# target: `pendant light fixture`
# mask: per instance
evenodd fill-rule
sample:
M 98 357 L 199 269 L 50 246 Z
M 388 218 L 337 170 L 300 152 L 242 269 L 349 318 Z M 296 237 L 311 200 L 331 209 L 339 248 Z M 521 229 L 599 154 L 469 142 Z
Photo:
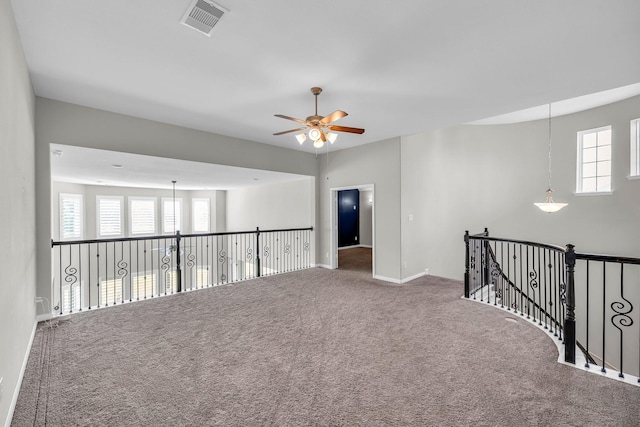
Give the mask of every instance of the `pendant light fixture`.
M 549 138 L 548 149 L 548 188 L 546 191 L 546 201 L 541 203 L 534 203 L 539 209 L 545 212 L 549 213 L 553 213 L 558 211 L 569 204 L 565 203 L 558 203 L 553 201 L 552 195 L 553 191 L 551 188 L 551 104 L 549 104 L 548 127 Z

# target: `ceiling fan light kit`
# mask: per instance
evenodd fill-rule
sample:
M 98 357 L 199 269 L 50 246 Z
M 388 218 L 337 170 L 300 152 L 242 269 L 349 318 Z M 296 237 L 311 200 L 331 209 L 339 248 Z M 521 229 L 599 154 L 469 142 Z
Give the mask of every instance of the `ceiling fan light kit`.
M 322 116 L 318 115 L 317 100 L 318 95 L 323 91 L 318 87 L 312 87 L 311 92 L 315 98 L 315 114 L 308 117 L 304 120 L 288 116 L 277 114 L 274 116 L 294 121 L 305 126 L 300 128 L 293 129 L 272 134 L 275 136 L 293 132 L 304 131 L 295 135 L 299 144 L 302 145 L 308 137 L 312 140 L 314 148 L 322 148 L 327 140 L 332 144 L 336 141 L 338 135 L 334 132 L 341 132 L 363 134 L 365 129 L 331 125 L 334 122 L 346 116 L 347 112 L 337 110 L 327 116 Z
M 312 128 L 309 132 L 309 138 L 315 142 L 321 139 L 321 134 L 320 130 L 316 128 Z

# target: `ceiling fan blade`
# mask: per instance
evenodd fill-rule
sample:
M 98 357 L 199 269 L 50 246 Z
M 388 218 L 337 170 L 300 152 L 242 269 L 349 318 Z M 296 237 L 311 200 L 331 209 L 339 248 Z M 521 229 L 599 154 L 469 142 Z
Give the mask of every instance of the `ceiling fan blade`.
M 330 115 L 326 116 L 320 120 L 320 124 L 326 125 L 338 120 L 348 115 L 345 111 L 337 110 L 330 114 Z
M 280 114 L 276 114 L 275 117 L 277 117 L 285 119 L 294 121 L 298 123 L 307 125 L 307 122 L 303 120 Z
M 365 131 L 365 129 L 349 127 L 333 125 L 331 126 L 327 126 L 327 128 L 333 131 L 340 132 L 346 132 L 350 133 L 363 134 Z
M 302 131 L 308 129 L 305 127 L 301 128 L 298 128 L 289 130 L 276 133 L 272 134 L 275 136 L 289 133 L 298 131 Z
M 326 143 L 327 140 L 324 132 L 322 131 L 320 131 L 320 137 L 323 143 Z

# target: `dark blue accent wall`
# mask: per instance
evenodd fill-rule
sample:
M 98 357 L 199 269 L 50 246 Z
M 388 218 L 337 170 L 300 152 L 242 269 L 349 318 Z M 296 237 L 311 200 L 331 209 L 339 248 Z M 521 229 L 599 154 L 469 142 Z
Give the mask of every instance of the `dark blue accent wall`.
M 359 244 L 359 190 L 355 189 L 353 190 L 344 190 L 338 192 L 338 247 L 352 246 Z

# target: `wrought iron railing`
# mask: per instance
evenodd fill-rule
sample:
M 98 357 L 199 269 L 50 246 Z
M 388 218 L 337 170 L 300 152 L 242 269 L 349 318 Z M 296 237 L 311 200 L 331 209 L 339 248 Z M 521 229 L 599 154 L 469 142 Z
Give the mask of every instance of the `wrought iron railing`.
M 600 371 L 605 372 L 609 369 L 618 371 L 618 377 L 624 377 L 625 373 L 640 377 L 640 310 L 633 310 L 640 305 L 640 259 L 592 254 L 576 253 L 575 281 L 577 302 L 576 309 L 576 317 L 578 321 L 578 336 L 580 345 L 587 358 L 587 368 L 591 364 L 600 366 Z
M 266 230 L 198 234 L 154 236 L 148 237 L 52 242 L 54 314 L 60 315 L 198 289 L 308 268 L 312 266 L 311 251 L 311 239 L 313 228 Z
M 620 377 L 624 377 L 625 373 L 638 377 L 640 373 L 640 340 L 638 310 L 633 311 L 634 304 L 640 304 L 640 259 L 578 253 L 570 243 L 566 248 L 539 243 L 490 237 L 487 229 L 482 233 L 474 235 L 465 234 L 465 297 L 482 301 L 517 313 L 546 329 L 564 343 L 565 362 L 576 363 L 576 346 L 584 352 L 587 366 L 597 363 L 605 373 L 608 368 L 617 370 Z

